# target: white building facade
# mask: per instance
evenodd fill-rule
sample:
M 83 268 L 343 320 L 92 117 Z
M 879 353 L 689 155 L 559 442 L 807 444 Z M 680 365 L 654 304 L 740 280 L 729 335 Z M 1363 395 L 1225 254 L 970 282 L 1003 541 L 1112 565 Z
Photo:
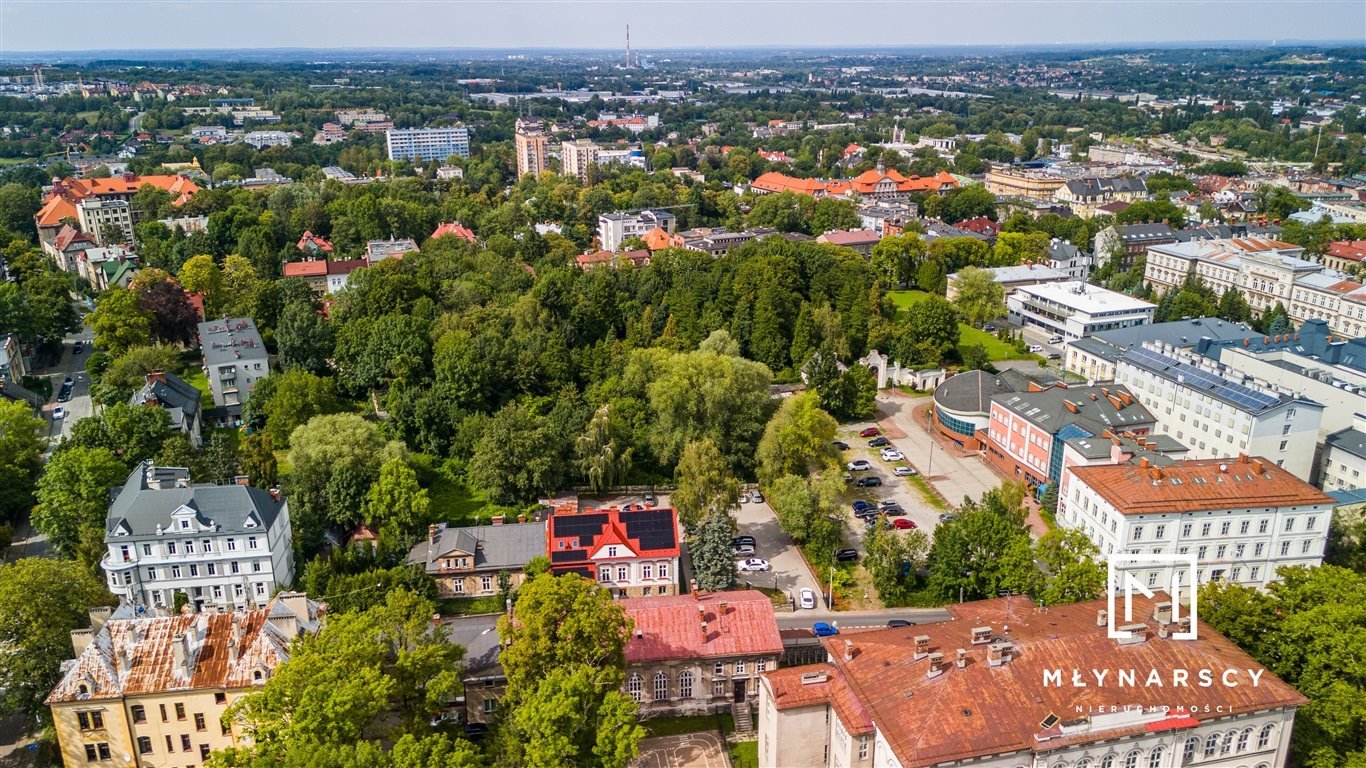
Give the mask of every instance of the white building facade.
M 657 227 L 671 233 L 675 231 L 677 218 L 666 212 L 645 210 L 637 212 L 615 212 L 600 215 L 598 222 L 598 234 L 602 250 L 613 251 L 620 250 L 623 243 L 632 238 L 641 237 Z
M 174 610 L 177 592 L 186 596 L 189 605 L 197 612 L 210 605 L 225 608 L 262 608 L 279 589 L 287 588 L 294 578 L 292 531 L 287 503 L 277 492 L 237 485 L 190 485 L 188 471 L 180 468 L 158 468 L 147 462 L 136 467 L 115 497 L 107 514 L 105 542 L 108 550 L 101 563 L 111 592 L 123 599 L 152 611 L 168 613 Z
M 1020 287 L 1007 296 L 1007 310 L 1012 321 L 1023 326 L 1035 327 L 1067 339 L 1078 339 L 1099 332 L 1147 324 L 1153 320 L 1154 304 L 1077 280 L 1069 280 Z
M 386 142 L 389 160 L 444 160 L 451 156 L 470 157 L 469 131 L 464 125 L 454 127 L 422 129 L 391 129 L 386 132 Z

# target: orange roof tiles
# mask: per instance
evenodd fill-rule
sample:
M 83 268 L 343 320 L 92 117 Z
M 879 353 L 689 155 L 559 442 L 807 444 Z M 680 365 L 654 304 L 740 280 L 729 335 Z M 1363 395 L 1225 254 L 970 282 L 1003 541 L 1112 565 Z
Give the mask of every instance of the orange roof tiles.
M 130 196 L 144 186 L 150 185 L 170 192 L 173 205 L 181 205 L 199 191 L 199 187 L 186 176 L 174 175 L 137 176 L 132 174 L 123 174 L 117 177 L 94 179 L 78 179 L 70 177 L 55 181 L 52 190 L 35 218 L 39 227 L 56 227 L 64 217 L 77 218 L 76 203 L 88 197 Z
M 625 654 L 628 665 L 672 660 L 735 656 L 782 655 L 783 647 L 771 600 L 756 589 L 724 592 L 701 592 L 696 594 L 624 599 L 621 604 L 633 622 L 634 632 L 626 643 Z M 707 627 L 705 637 L 701 626 L 704 621 Z
M 472 243 L 476 242 L 476 238 L 472 230 L 456 221 L 451 222 L 443 222 L 434 230 L 430 237 L 433 239 L 439 237 L 450 235 L 464 239 Z
M 283 268 L 283 275 L 287 278 L 300 278 L 325 276 L 328 272 L 328 262 L 324 260 L 314 260 L 286 263 Z
M 1144 468 L 1127 465 L 1074 467 L 1072 471 L 1076 480 L 1087 484 L 1122 514 L 1129 515 L 1202 511 L 1254 507 L 1281 507 L 1335 503 L 1333 499 L 1269 460 L 1244 457 L 1240 459 L 1195 459 L 1181 461 L 1165 467 Z
M 1198 640 L 1178 640 L 1159 638 L 1150 619 L 1154 601 L 1168 599 L 1160 592 L 1152 599 L 1134 598 L 1134 618 L 1149 624 L 1143 642 L 1121 645 L 1095 624 L 1097 611 L 1106 607 L 1105 599 L 1040 609 L 1027 597 L 1012 597 L 947 606 L 954 620 L 823 638 L 832 664 L 787 668 L 764 675 L 794 707 L 818 694 L 798 690 L 801 672 L 831 671 L 831 701 L 844 721 L 850 705 L 832 694 L 844 683 L 854 701 L 887 740 L 902 767 L 916 768 L 1015 752 L 1046 753 L 1066 744 L 1089 743 L 1159 728 L 1177 728 L 1232 715 L 1303 705 L 1308 700 L 1267 670 L 1253 686 L 1247 673 L 1265 668 L 1207 625 L 1198 624 Z M 1063 737 L 1060 731 L 1045 732 L 1039 724 L 1051 714 L 1071 718 L 1121 707 L 1185 707 L 1169 717 L 1157 712 L 1148 723 L 1093 714 L 1086 730 Z M 1186 686 L 1116 686 L 1118 670 L 1135 670 L 1141 683 L 1153 669 L 1169 681 L 1173 669 L 1192 670 Z M 1013 646 L 1005 665 L 990 666 L 987 645 L 973 645 L 973 628 L 989 626 L 992 639 L 1008 640 Z M 927 653 L 943 653 L 943 672 L 930 678 L 930 658 L 915 659 L 915 636 L 928 637 Z M 1091 669 L 1112 670 L 1108 685 L 1071 686 L 1073 668 L 1087 675 Z M 1216 684 L 1224 670 L 1239 670 L 1241 684 L 1234 688 Z M 1213 669 L 1216 685 L 1200 688 L 1193 677 L 1201 669 Z M 1064 684 L 1044 685 L 1044 672 L 1062 669 Z M 858 728 L 862 718 L 853 710 L 845 724 Z M 965 649 L 965 666 L 959 670 L 955 663 L 958 649 Z
M 325 253 L 331 253 L 334 249 L 333 245 L 329 241 L 306 230 L 296 245 L 297 249 L 302 251 L 306 248 L 310 248 Z
M 764 191 L 773 193 L 790 192 L 815 196 L 826 192 L 826 185 L 819 180 L 795 178 L 778 172 L 768 172 L 761 175 L 751 183 L 751 187 Z
M 1356 241 L 1339 241 L 1330 243 L 1327 251 L 1328 255 L 1351 261 L 1360 262 L 1366 259 L 1366 240 L 1358 240 Z
M 576 262 L 581 269 L 587 269 L 597 266 L 614 264 L 618 258 L 628 260 L 635 266 L 647 265 L 650 260 L 650 250 L 637 249 L 617 253 L 604 250 L 588 254 L 576 256 Z
M 673 246 L 673 241 L 671 235 L 661 227 L 656 227 L 644 235 L 642 239 L 650 251 L 657 251 Z
M 858 735 L 873 733 L 873 722 L 857 697 L 848 685 L 842 672 L 831 664 L 782 668 L 765 676 L 773 692 L 775 706 L 779 711 L 818 704 L 828 704 L 833 707 L 849 732 Z M 825 681 L 803 682 L 803 675 L 814 673 L 825 673 Z

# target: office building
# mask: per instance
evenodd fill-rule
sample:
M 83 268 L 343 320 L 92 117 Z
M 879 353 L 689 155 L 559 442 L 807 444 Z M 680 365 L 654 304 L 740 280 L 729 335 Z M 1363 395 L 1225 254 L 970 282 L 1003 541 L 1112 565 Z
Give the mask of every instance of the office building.
M 988 169 L 984 178 L 985 189 L 998 197 L 1019 198 L 1041 201 L 1052 201 L 1058 190 L 1067 182 L 1064 177 L 1038 170 L 1024 170 L 1001 166 L 995 166 Z
M 1151 322 L 1155 308 L 1155 304 L 1078 280 L 1070 280 L 1021 286 L 1007 296 L 1007 309 L 1012 322 L 1025 327 L 1035 327 L 1066 339 L 1079 339 L 1099 332 L 1147 324 Z
M 91 627 L 71 632 L 74 659 L 63 665 L 60 681 L 47 699 L 63 765 L 69 768 L 140 768 L 152 766 L 202 765 L 213 752 L 232 747 L 244 736 L 227 713 L 241 698 L 260 690 L 289 658 L 296 638 L 320 631 L 326 607 L 300 593 L 282 592 L 262 608 L 231 612 L 149 617 L 125 602 L 112 612 L 106 607 L 90 608 Z
M 1225 458 L 1242 454 L 1259 456 L 1303 480 L 1310 481 L 1324 405 L 1296 396 L 1254 389 L 1219 373 L 1213 360 L 1195 364 L 1194 358 L 1178 359 L 1179 351 L 1159 345 L 1155 350 L 1144 347 L 1125 350 L 1116 359 L 1115 383 L 1127 387 L 1156 417 L 1158 430 L 1189 446 L 1193 458 Z
M 126 601 L 155 612 L 174 613 L 178 593 L 194 611 L 263 606 L 278 589 L 289 585 L 294 579 L 293 545 L 288 504 L 277 490 L 264 490 L 242 485 L 191 484 L 188 469 L 159 467 L 146 460 L 132 471 L 123 485 L 116 489 L 107 513 L 105 541 L 108 551 L 101 563 L 111 592 Z
M 1175 639 L 1171 634 L 1189 624 L 1189 617 L 1174 618 L 1169 594 L 1158 592 L 1151 598 L 1135 595 L 1127 641 L 1109 638 L 1106 600 L 1042 607 L 1023 595 L 945 606 L 952 619 L 903 628 L 883 628 L 821 638 L 827 661 L 764 673 L 758 706 L 758 765 L 762 768 L 936 768 L 971 765 L 986 768 L 1170 768 L 1181 764 L 1222 768 L 1283 766 L 1287 759 L 1296 709 L 1309 701 L 1207 625 L 1199 623 L 1196 640 Z M 1236 669 L 1259 680 L 1255 687 L 1245 675 L 1238 688 L 1188 686 L 1174 698 L 1171 687 L 1154 685 L 1116 686 L 1074 686 L 1073 671 L 1108 670 L 1113 681 L 1120 671 L 1179 669 Z M 1237 705 L 1229 712 L 1230 691 L 1236 691 Z
M 1335 500 L 1285 470 L 1260 457 L 1243 456 L 1208 459 L 1189 459 L 1162 466 L 1149 464 L 1070 467 L 1061 480 L 1057 518 L 1061 525 L 1084 531 L 1104 556 L 1124 552 L 1163 555 L 1193 555 L 1197 566 L 1194 584 L 1223 581 L 1261 588 L 1278 579 L 1278 568 L 1320 565 Z M 1192 575 L 1178 563 L 1136 563 L 1122 567 L 1150 588 L 1172 584 L 1173 575 L 1189 586 Z
M 598 235 L 602 249 L 608 251 L 620 250 L 624 242 L 633 238 L 642 238 L 653 229 L 659 228 L 669 233 L 675 232 L 677 220 L 674 215 L 664 211 L 643 210 L 635 212 L 614 212 L 600 215 L 598 222 Z
M 536 176 L 547 169 L 547 156 L 548 136 L 543 130 L 541 121 L 524 120 L 520 119 L 516 121 L 515 136 L 515 148 L 517 159 L 518 178 L 529 175 Z
M 120 245 L 133 246 L 134 236 L 132 212 L 130 203 L 124 200 L 90 197 L 80 200 L 76 206 L 80 230 L 92 234 L 101 246 Z
M 1147 324 L 1097 333 L 1087 337 L 1067 341 L 1063 347 L 1063 364 L 1065 370 L 1096 382 L 1112 381 L 1115 377 L 1115 363 L 1120 353 L 1127 349 L 1142 347 L 1146 344 L 1163 344 L 1182 350 L 1193 349 L 1204 339 L 1209 338 L 1213 343 L 1226 342 L 1240 344 L 1245 340 L 1262 336 L 1246 326 L 1216 318 L 1196 318 L 1190 319 Z
M 432 160 L 443 161 L 451 156 L 470 157 L 469 131 L 464 125 L 451 127 L 420 129 L 393 129 L 386 131 L 386 141 L 389 160 L 409 160 L 425 162 Z

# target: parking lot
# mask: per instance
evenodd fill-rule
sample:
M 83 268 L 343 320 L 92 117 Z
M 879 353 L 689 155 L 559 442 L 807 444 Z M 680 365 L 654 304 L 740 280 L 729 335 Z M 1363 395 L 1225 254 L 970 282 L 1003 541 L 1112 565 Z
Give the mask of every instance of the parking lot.
M 845 465 L 863 459 L 871 465 L 871 470 L 849 472 L 855 482 L 864 477 L 877 477 L 883 482 L 881 486 L 859 487 L 852 483 L 844 500 L 843 511 L 849 530 L 847 537 L 851 545 L 863 554 L 863 541 L 867 529 L 866 522 L 855 517 L 851 504 L 858 498 L 874 504 L 884 500 L 894 501 L 907 514 L 896 518 L 912 521 L 917 528 L 931 535 L 938 522 L 939 510 L 927 502 L 910 477 L 896 477 L 892 471 L 895 466 L 908 466 L 920 472 L 924 467 L 926 457 L 916 456 L 908 441 L 897 439 L 898 435 L 886 435 L 892 447 L 902 452 L 905 458 L 901 461 L 884 461 L 881 456 L 882 447 L 869 447 L 869 442 L 876 438 L 859 436 L 860 431 L 878 427 L 870 421 L 842 426 L 838 439 L 850 446 L 848 450 L 840 452 Z
M 738 534 L 753 536 L 755 540 L 755 557 L 768 561 L 771 571 L 755 573 L 738 573 L 740 584 L 748 582 L 756 587 L 780 589 L 795 598 L 802 587 L 812 588 L 819 596 L 822 592 L 820 584 L 811 572 L 797 548 L 781 527 L 774 513 L 767 502 L 746 501 L 741 503 L 736 511 Z

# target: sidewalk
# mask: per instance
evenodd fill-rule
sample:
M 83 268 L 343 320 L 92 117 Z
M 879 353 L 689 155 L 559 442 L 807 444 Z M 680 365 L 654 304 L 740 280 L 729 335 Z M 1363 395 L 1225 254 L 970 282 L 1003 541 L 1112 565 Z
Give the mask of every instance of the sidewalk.
M 922 472 L 933 486 L 952 506 L 960 505 L 964 497 L 978 498 L 987 491 L 999 486 L 1002 480 L 981 460 L 934 436 L 924 427 L 914 412 L 928 408 L 931 404 L 928 398 L 915 398 L 893 389 L 880 391 L 877 397 L 877 414 L 878 424 L 905 454 L 913 466 Z

